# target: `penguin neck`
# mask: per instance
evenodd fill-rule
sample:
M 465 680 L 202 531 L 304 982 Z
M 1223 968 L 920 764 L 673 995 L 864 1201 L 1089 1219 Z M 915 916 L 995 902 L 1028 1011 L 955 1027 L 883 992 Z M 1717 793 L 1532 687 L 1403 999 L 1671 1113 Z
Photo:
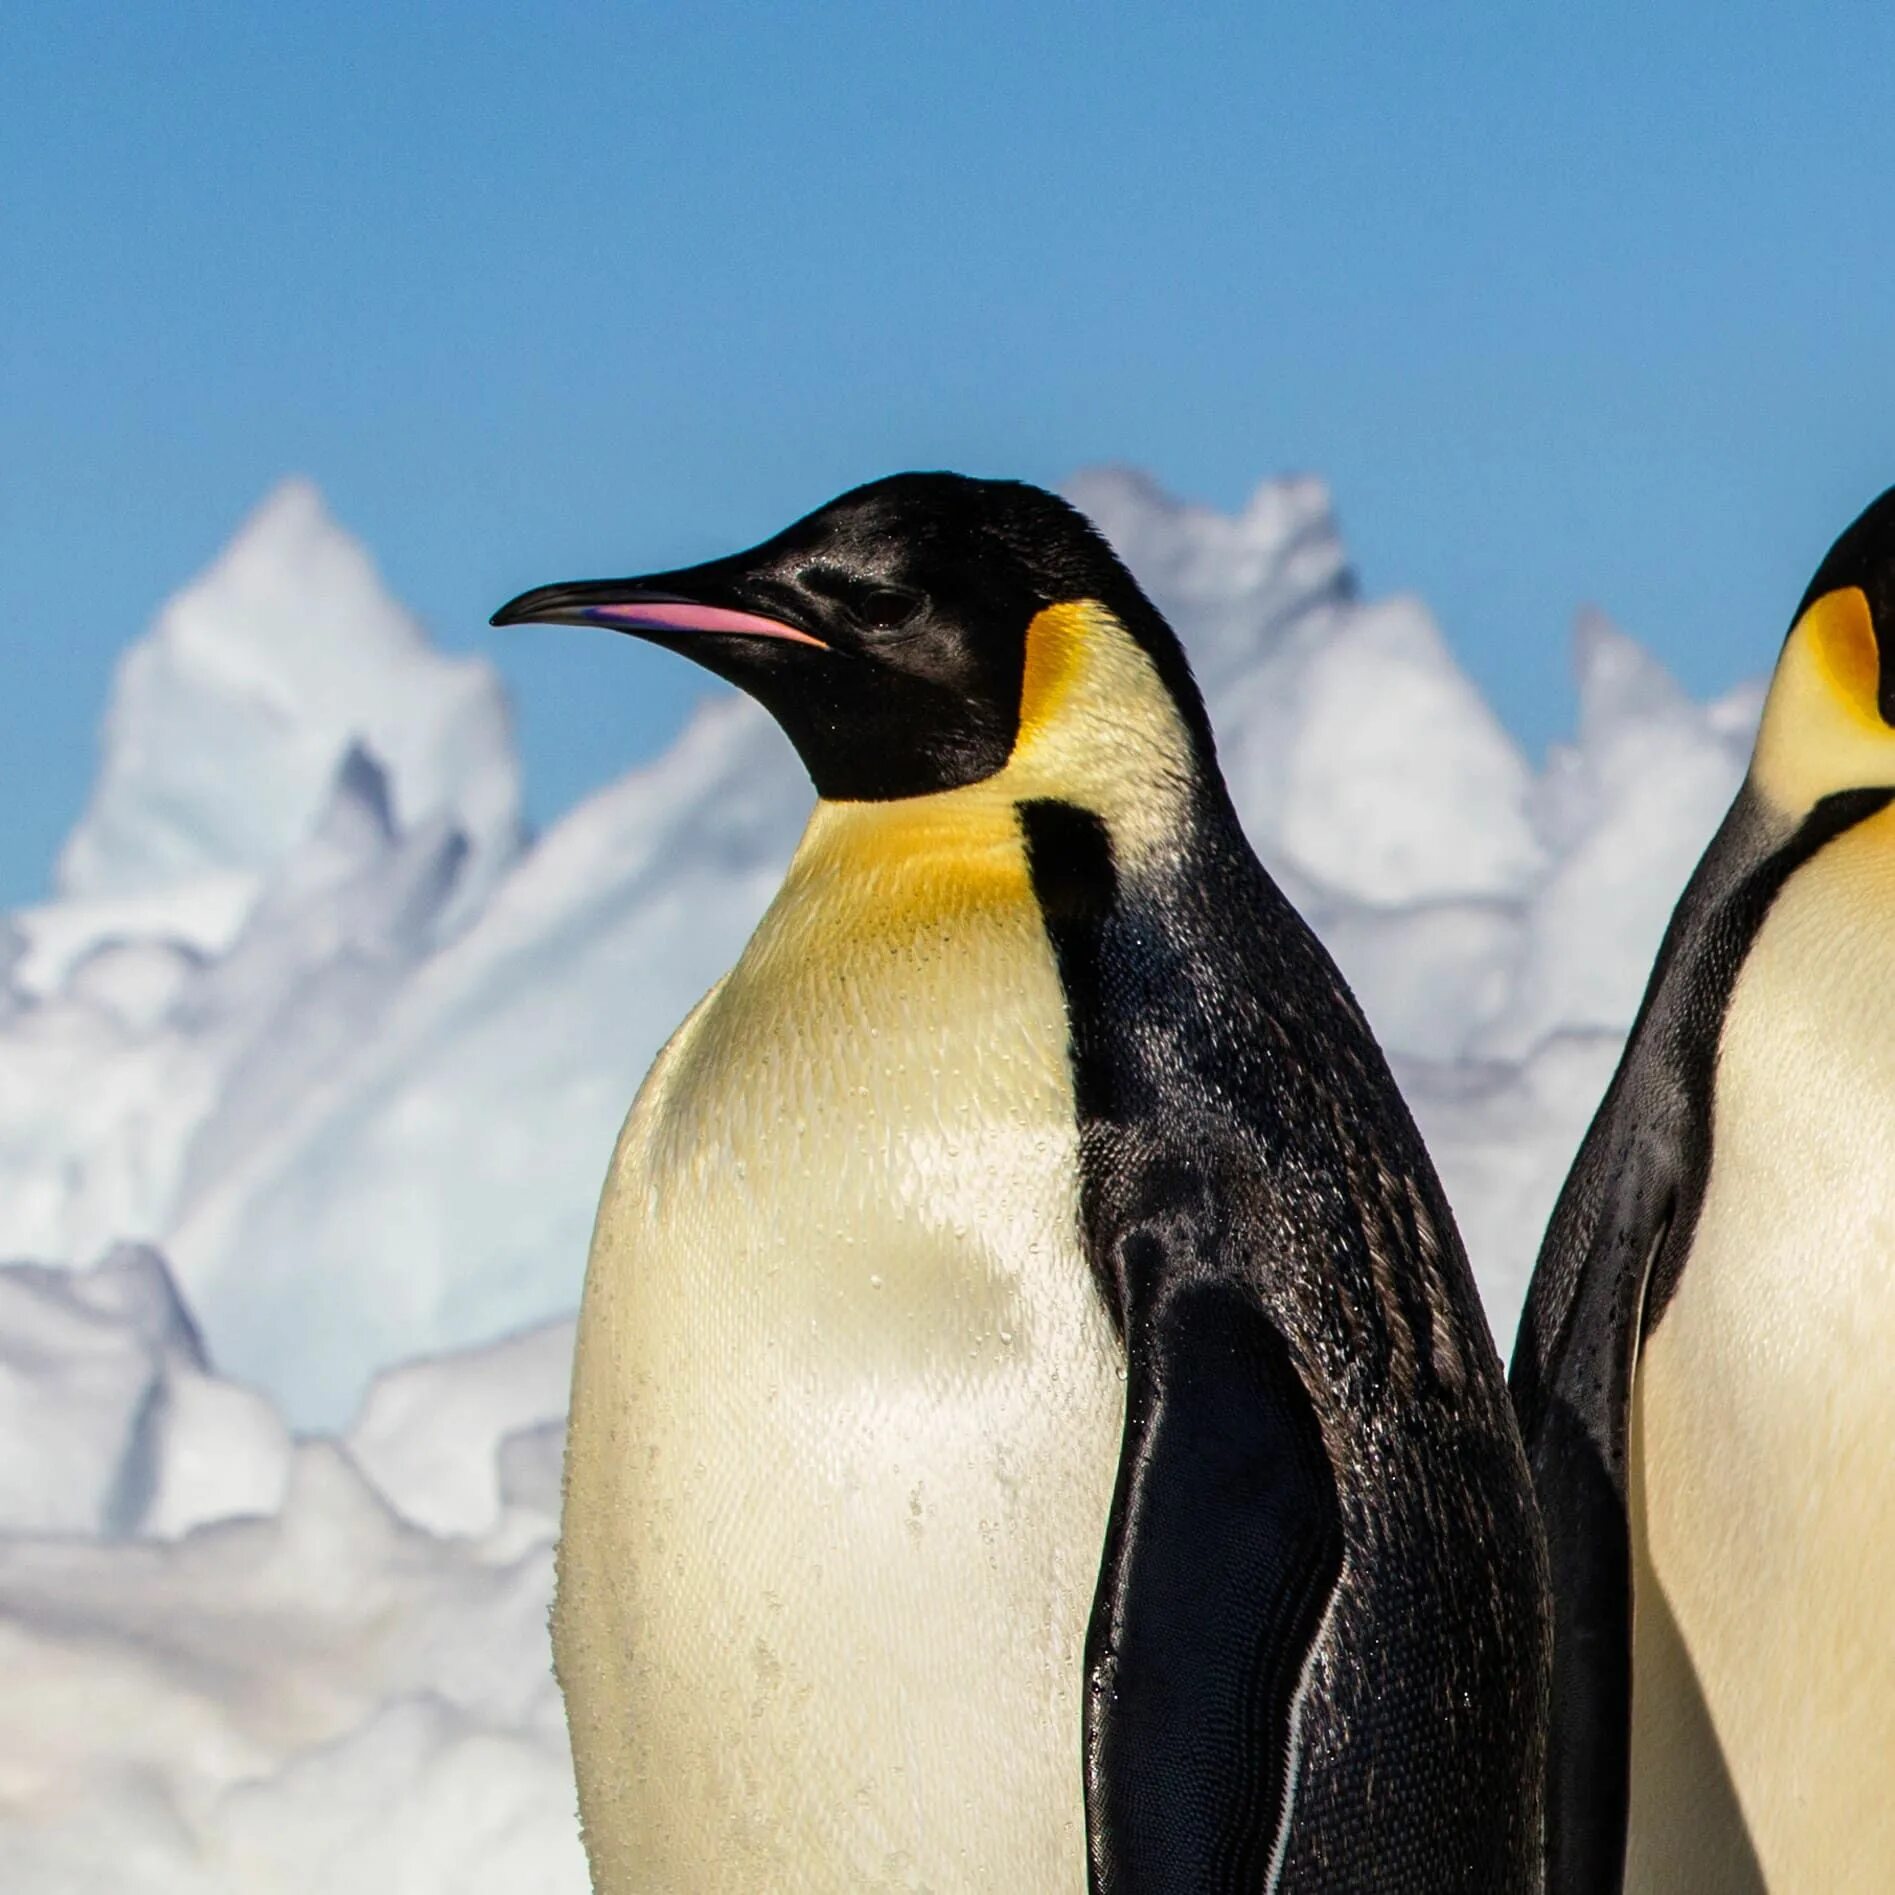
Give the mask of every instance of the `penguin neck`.
M 843 933 L 884 940 L 962 923 L 985 911 L 1019 907 L 1032 899 L 1011 799 L 993 789 L 992 780 L 931 796 L 887 802 L 817 802 L 770 914 L 773 920 L 820 908 Z
M 1801 616 L 1785 642 L 1763 711 L 1748 778 L 1764 803 L 1786 827 L 1803 821 L 1824 801 L 1838 793 L 1873 788 L 1895 788 L 1895 732 L 1883 716 L 1879 694 L 1880 647 L 1868 604 L 1861 590 L 1851 587 L 1824 595 Z
M 1175 854 L 1180 840 L 1222 794 L 1210 741 L 1184 715 L 1150 655 L 1111 612 L 1093 600 L 1048 607 L 1034 618 L 1028 633 L 1018 737 L 1009 763 L 996 780 L 1016 805 L 1045 801 L 1067 804 L 1091 814 L 1104 826 L 1120 876 L 1134 875 Z
M 1020 813 L 1024 806 L 1053 802 L 1079 809 L 1102 824 L 1120 875 L 1134 875 L 1175 857 L 1186 831 L 1224 806 L 1215 772 L 1148 655 L 1113 614 L 1092 600 L 1046 607 L 1029 627 L 1018 732 L 1008 764 L 985 780 L 933 795 L 880 802 L 818 801 L 778 899 L 799 908 L 813 901 L 850 910 L 879 933 L 952 921 L 984 907 L 1030 905 L 1034 900 Z

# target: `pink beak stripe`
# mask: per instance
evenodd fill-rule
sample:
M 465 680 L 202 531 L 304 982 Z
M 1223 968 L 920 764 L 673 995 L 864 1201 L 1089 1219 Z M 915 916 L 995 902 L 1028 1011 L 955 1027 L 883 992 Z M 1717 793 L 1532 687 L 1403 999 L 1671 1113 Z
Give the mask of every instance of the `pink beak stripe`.
M 619 629 L 736 634 L 773 638 L 828 649 L 824 642 L 787 624 L 738 610 L 682 602 L 656 601 L 639 603 L 590 605 L 582 609 L 587 620 Z

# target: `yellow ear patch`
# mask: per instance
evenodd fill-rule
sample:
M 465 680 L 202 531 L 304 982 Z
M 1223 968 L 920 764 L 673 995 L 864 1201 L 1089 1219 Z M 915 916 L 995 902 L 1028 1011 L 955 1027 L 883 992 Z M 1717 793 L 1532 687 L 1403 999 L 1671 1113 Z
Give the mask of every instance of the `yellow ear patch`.
M 1895 784 L 1895 731 L 1884 721 L 1879 708 L 1880 657 L 1869 605 L 1860 588 L 1844 587 L 1823 595 L 1802 615 L 1785 644 L 1765 707 L 1750 775 L 1757 788 L 1787 813 L 1800 816 L 1826 795 L 1842 790 Z
M 1151 658 L 1107 607 L 1095 600 L 1077 600 L 1046 607 L 1028 627 L 1018 733 L 1008 766 L 992 780 L 1013 801 L 1052 797 L 1087 809 L 1105 821 L 1121 866 L 1174 843 L 1195 765 L 1188 734 Z
M 1032 619 L 1026 635 L 1025 661 L 1016 749 L 1027 744 L 1055 722 L 1074 685 L 1084 661 L 1089 621 L 1099 608 L 1074 601 L 1045 608 Z
M 1806 613 L 1798 630 L 1809 640 L 1818 667 L 1841 703 L 1871 728 L 1883 728 L 1878 706 L 1879 655 L 1868 602 L 1860 589 L 1851 586 L 1822 596 Z

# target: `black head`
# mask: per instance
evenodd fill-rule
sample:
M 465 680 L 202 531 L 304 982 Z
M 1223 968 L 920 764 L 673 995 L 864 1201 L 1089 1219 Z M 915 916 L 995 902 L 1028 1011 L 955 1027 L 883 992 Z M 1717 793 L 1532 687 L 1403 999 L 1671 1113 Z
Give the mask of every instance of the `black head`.
M 753 550 L 685 569 L 630 579 L 548 586 L 519 596 L 494 615 L 494 625 L 539 621 L 606 625 L 681 652 L 752 694 L 772 712 L 796 746 L 821 796 L 834 800 L 890 800 L 957 788 L 1003 769 L 1017 737 L 1029 626 L 1049 606 L 1091 599 L 1104 607 L 1149 654 L 1195 742 L 1211 748 L 1202 705 L 1176 638 L 1094 527 L 1064 500 L 1028 484 L 910 472 L 849 491 Z

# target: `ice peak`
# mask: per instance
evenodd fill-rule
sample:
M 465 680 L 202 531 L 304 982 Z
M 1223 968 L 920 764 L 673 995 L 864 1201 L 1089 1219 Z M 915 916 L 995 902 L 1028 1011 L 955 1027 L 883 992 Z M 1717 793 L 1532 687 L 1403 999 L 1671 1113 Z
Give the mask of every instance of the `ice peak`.
M 1573 632 L 1574 669 L 1578 688 L 1580 741 L 1595 741 L 1605 731 L 1625 723 L 1684 711 L 1689 702 L 1676 682 L 1654 656 L 1622 630 L 1598 607 L 1587 605 L 1576 613 Z
M 1235 515 L 1176 499 L 1138 470 L 1113 466 L 1080 471 L 1063 490 L 1100 528 L 1192 648 L 1193 662 L 1206 683 L 1262 655 L 1308 614 L 1348 602 L 1356 592 L 1326 483 L 1312 476 L 1291 476 L 1262 481 Z
M 241 557 L 254 545 L 267 545 L 273 540 L 285 541 L 301 535 L 333 536 L 354 544 L 333 517 L 317 484 L 305 474 L 292 473 L 281 476 L 250 510 L 217 563 L 221 565 Z
M 218 872 L 263 876 L 297 846 L 330 799 L 336 776 L 353 748 L 369 751 L 385 769 L 392 811 L 402 827 L 445 814 L 467 835 L 480 884 L 516 854 L 520 839 L 518 774 L 502 687 L 486 663 L 436 652 L 417 621 L 390 596 L 366 550 L 333 519 L 313 483 L 293 476 L 269 491 L 207 570 L 171 598 L 119 665 L 91 804 L 62 851 L 57 880 L 64 897 L 144 895 Z

